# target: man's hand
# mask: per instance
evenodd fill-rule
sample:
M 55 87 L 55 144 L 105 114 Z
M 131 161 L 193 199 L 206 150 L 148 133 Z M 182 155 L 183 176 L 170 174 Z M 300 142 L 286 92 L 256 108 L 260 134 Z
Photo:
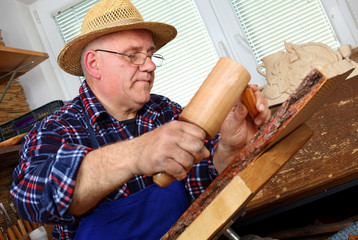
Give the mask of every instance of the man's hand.
M 258 114 L 253 122 L 248 116 L 248 112 L 245 106 L 240 98 L 229 114 L 222 125 L 220 130 L 221 138 L 215 151 L 214 156 L 214 163 L 215 167 L 219 173 L 223 171 L 229 162 L 236 156 L 243 146 L 247 144 L 252 138 L 258 130 L 259 127 L 263 125 L 269 120 L 271 116 L 271 112 L 268 108 L 267 101 L 256 85 L 250 85 L 255 95 L 256 99 L 256 107 Z
M 192 168 L 193 164 L 198 162 L 211 155 L 204 145 L 206 133 L 201 128 L 189 123 L 178 121 L 173 121 L 162 126 L 137 138 L 132 140 L 138 147 L 136 155 L 137 155 L 135 164 L 133 166 L 132 171 L 134 175 L 139 174 L 153 175 L 162 172 L 171 175 L 179 180 L 185 179 L 188 171 Z

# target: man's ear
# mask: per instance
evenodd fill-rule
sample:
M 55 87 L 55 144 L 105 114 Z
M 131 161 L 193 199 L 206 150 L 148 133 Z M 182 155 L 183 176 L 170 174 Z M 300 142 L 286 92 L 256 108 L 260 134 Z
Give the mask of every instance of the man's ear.
M 96 57 L 96 52 L 92 50 L 86 51 L 83 57 L 83 63 L 86 70 L 89 75 L 96 79 L 100 79 L 101 76 L 99 68 L 99 64 L 97 56 Z

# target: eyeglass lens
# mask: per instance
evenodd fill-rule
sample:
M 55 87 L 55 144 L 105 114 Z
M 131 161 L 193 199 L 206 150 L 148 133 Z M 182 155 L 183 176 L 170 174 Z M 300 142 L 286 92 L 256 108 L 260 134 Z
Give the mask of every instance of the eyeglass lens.
M 141 65 L 145 63 L 147 59 L 147 55 L 144 53 L 134 53 L 136 54 L 132 54 L 131 60 L 133 64 Z M 162 57 L 159 55 L 154 55 L 150 58 L 157 67 L 162 66 L 163 61 L 163 57 Z
M 162 66 L 164 58 L 162 56 L 158 55 L 153 55 L 151 59 L 156 66 L 158 67 Z

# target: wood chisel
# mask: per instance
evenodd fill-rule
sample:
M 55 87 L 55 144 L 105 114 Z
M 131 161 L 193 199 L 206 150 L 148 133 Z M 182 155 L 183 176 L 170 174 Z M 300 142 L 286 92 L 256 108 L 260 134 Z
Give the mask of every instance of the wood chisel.
M 7 218 L 9 224 L 8 229 L 8 234 L 9 234 L 9 229 L 13 230 L 11 231 L 10 232 L 11 232 L 15 234 L 18 239 L 22 239 L 23 236 L 21 234 L 19 230 L 16 225 L 12 222 L 12 220 L 8 214 L 3 204 L 1 202 L 0 204 L 0 208 L 1 208 L 4 215 L 3 216 L 5 220 Z
M 10 207 L 15 214 L 20 231 L 21 232 L 24 237 L 27 233 L 22 220 L 20 217 L 18 212 L 13 201 L 13 198 L 10 196 L 8 200 L 9 204 Z
M 0 213 L 2 216 L 4 220 L 7 230 L 6 229 L 7 234 L 7 238 L 10 240 L 16 240 L 16 239 L 15 235 L 8 222 L 4 212 L 3 211 L 3 210 L 0 206 Z

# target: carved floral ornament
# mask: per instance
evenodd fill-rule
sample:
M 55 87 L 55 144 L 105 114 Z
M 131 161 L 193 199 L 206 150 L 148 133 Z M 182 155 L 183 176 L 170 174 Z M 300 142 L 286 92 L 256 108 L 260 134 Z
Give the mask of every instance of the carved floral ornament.
M 286 100 L 291 92 L 293 91 L 302 80 L 312 69 L 321 65 L 324 65 L 340 61 L 343 59 L 349 59 L 351 52 L 351 45 L 344 45 L 339 48 L 339 52 L 333 50 L 325 44 L 311 42 L 299 45 L 285 42 L 284 44 L 286 51 L 282 51 L 274 53 L 263 58 L 262 59 L 263 64 L 261 64 L 257 67 L 257 71 L 266 78 L 268 84 L 264 87 L 263 92 L 268 101 L 269 106 L 280 104 Z M 358 67 L 358 63 L 357 63 L 350 59 L 351 64 L 356 67 Z M 265 67 L 265 73 L 260 69 Z

